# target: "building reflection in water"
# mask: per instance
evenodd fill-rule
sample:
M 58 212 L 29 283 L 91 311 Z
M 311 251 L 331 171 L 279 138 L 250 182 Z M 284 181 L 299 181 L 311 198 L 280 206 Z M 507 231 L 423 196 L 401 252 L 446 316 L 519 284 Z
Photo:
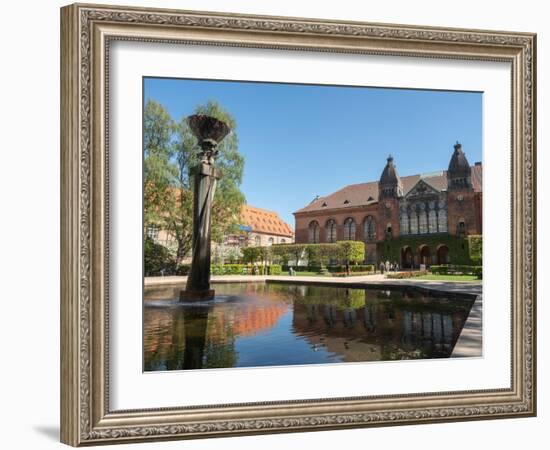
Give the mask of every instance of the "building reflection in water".
M 428 297 L 411 290 L 402 291 L 349 289 L 299 285 L 259 284 L 229 284 L 216 286 L 218 298 L 213 302 L 190 305 L 183 305 L 175 300 L 181 287 L 146 290 L 144 321 L 144 367 L 145 371 L 213 368 L 243 366 L 303 364 L 349 361 L 371 361 L 449 357 L 474 301 L 468 298 L 452 299 L 441 297 Z

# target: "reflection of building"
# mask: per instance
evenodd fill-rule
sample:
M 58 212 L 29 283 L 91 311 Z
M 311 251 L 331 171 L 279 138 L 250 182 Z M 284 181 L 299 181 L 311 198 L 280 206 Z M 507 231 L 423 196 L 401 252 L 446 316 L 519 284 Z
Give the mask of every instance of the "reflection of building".
M 379 181 L 350 185 L 327 196 L 318 198 L 303 208 L 295 212 L 296 230 L 296 243 L 322 243 L 340 240 L 357 240 L 365 242 L 367 262 L 376 262 L 384 257 L 384 250 L 390 250 L 391 244 L 400 246 L 397 258 L 403 267 L 417 266 L 421 264 L 442 264 L 452 262 L 457 255 L 452 253 L 462 244 L 454 244 L 459 239 L 471 235 L 479 235 L 482 231 L 482 166 L 480 162 L 471 167 L 461 147 L 457 142 L 447 171 L 403 177 L 399 177 L 393 158 L 389 156 Z
M 294 233 L 291 227 L 287 223 L 282 220 L 276 212 L 247 205 L 243 205 L 241 212 L 241 218 L 240 233 L 228 236 L 226 240 L 226 245 L 241 246 L 267 246 L 275 244 L 294 243 Z
M 470 304 L 465 303 L 464 307 L 455 309 L 443 307 L 440 302 L 427 301 L 423 304 L 411 294 L 387 291 L 385 295 L 375 291 L 350 290 L 348 295 L 361 294 L 363 298 L 363 305 L 359 307 L 357 301 L 338 303 L 324 303 L 294 302 L 293 328 L 297 334 L 305 337 L 312 345 L 322 347 L 331 352 L 342 356 L 345 362 L 449 357 L 459 336 L 467 316 Z M 345 303 L 353 304 L 348 308 Z

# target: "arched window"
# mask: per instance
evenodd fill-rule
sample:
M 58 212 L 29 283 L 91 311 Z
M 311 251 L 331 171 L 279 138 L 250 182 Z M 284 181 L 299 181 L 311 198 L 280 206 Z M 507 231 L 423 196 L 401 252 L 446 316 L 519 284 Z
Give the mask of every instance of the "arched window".
M 370 215 L 366 217 L 364 224 L 364 234 L 365 242 L 375 242 L 376 240 L 376 222 L 374 218 L 374 217 Z
M 393 234 L 392 229 L 392 225 L 389 221 L 386 226 L 385 233 L 386 238 L 392 238 Z
M 281 239 L 281 243 L 284 244 L 286 243 L 286 239 L 282 238 L 284 239 Z
M 347 218 L 344 222 L 344 240 L 355 240 L 355 233 L 356 229 L 355 222 L 353 218 Z
M 458 222 L 457 230 L 459 235 L 463 235 L 466 234 L 466 224 L 464 218 L 460 218 Z
M 326 241 L 329 243 L 335 243 L 337 238 L 336 233 L 336 224 L 335 220 L 331 219 L 329 220 L 328 220 L 325 227 L 326 231 Z
M 317 221 L 311 221 L 309 225 L 309 243 L 319 243 L 319 225 Z
M 254 241 L 255 239 L 255 244 L 256 246 L 260 246 L 261 244 L 261 238 L 258 234 L 256 237 L 255 235 Z
M 268 245 L 270 246 L 274 244 L 274 238 L 270 237 L 268 240 Z

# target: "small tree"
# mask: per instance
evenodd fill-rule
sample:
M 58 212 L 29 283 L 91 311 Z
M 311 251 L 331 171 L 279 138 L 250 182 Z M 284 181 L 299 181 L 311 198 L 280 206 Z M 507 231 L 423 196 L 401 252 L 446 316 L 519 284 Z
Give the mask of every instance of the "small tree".
M 470 258 L 475 265 L 482 265 L 482 242 L 483 240 L 481 235 L 469 235 L 468 238 L 468 242 L 469 254 Z
M 282 263 L 282 265 L 287 265 L 289 261 L 289 252 L 288 245 L 286 244 L 276 244 L 278 245 L 273 245 L 271 249 L 272 255 L 272 256 L 277 263 Z
M 261 247 L 245 247 L 242 249 L 243 257 L 243 262 L 248 263 L 252 264 L 259 261 L 261 259 L 262 255 Z
M 304 244 L 289 244 L 287 248 L 288 252 L 288 258 L 289 262 L 290 260 L 294 261 L 295 265 L 298 266 L 301 260 L 306 249 L 306 245 Z
M 346 270 L 349 274 L 349 263 L 357 263 L 363 261 L 365 257 L 365 246 L 363 242 L 357 241 L 338 241 L 337 243 L 339 250 L 339 256 L 343 261 L 346 266 Z

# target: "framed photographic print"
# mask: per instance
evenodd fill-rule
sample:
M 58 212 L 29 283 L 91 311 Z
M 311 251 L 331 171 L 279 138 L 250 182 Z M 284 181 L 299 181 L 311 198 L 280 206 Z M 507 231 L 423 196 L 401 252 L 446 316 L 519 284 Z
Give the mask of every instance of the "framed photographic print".
M 62 317 L 61 440 L 72 446 L 126 442 L 531 416 L 536 413 L 535 282 L 535 142 L 536 35 L 528 33 L 457 29 L 75 4 L 61 9 Z

